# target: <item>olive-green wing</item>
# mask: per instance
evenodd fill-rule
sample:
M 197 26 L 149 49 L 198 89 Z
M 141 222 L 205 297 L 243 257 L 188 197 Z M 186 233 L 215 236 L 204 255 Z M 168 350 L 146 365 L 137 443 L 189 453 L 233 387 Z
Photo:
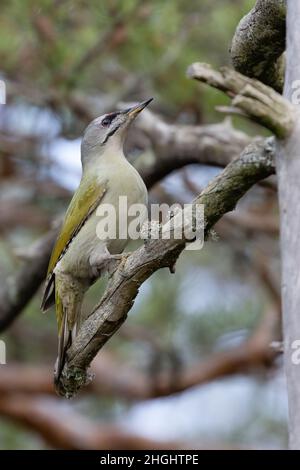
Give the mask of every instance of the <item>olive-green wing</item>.
M 91 215 L 97 208 L 107 190 L 107 182 L 99 183 L 99 179 L 93 178 L 85 179 L 83 178 L 78 189 L 75 193 L 72 199 L 66 214 L 61 231 L 58 237 L 51 256 L 48 268 L 44 294 L 41 306 L 42 310 L 47 310 L 54 302 L 54 277 L 53 270 L 58 262 L 67 250 L 71 242 Z

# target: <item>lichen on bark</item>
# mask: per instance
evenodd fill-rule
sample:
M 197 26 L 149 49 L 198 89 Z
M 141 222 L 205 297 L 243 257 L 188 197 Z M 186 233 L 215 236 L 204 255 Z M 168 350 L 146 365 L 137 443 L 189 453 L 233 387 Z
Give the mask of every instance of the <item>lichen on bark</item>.
M 237 71 L 249 77 L 256 78 L 281 93 L 283 89 L 284 77 L 284 57 L 286 29 L 286 0 L 257 0 L 256 4 L 250 12 L 245 16 L 241 20 L 237 27 L 231 46 L 231 58 L 233 66 Z

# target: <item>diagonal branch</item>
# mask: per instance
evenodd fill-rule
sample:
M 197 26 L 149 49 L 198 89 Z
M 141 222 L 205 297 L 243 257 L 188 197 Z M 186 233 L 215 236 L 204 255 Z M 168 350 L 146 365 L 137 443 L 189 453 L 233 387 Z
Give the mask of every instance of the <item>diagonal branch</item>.
M 156 271 L 163 267 L 172 268 L 178 257 L 185 247 L 185 239 L 167 239 L 151 240 L 133 253 L 120 265 L 111 278 L 101 301 L 83 324 L 74 342 L 67 353 L 67 359 L 57 388 L 59 393 L 68 397 L 73 396 L 87 381 L 87 370 L 93 358 L 108 340 L 120 327 L 125 320 L 138 292 L 140 285 Z M 227 212 L 233 210 L 239 200 L 254 184 L 275 172 L 273 157 L 273 146 L 271 140 L 266 147 L 264 141 L 260 140 L 247 147 L 240 157 L 229 164 L 220 175 L 216 177 L 196 199 L 193 204 L 204 204 L 205 210 L 205 235 L 207 236 L 215 223 Z

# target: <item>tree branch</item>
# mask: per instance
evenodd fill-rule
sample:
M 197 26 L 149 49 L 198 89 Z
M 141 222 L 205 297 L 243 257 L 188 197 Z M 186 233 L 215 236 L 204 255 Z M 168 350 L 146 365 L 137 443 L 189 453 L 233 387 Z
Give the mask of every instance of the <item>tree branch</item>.
M 148 449 L 184 449 L 183 445 L 173 441 L 156 441 L 123 431 L 114 426 L 106 424 L 100 425 L 92 421 L 70 409 L 62 408 L 58 400 L 54 398 L 39 396 L 33 396 L 15 393 L 10 395 L 5 395 L 0 398 L 0 412 L 2 415 L 15 420 L 37 432 L 43 437 L 45 441 L 55 448 L 75 450 L 91 450 L 96 449 L 113 450 L 120 449 L 135 450 L 139 449 L 143 450 Z
M 243 149 L 250 143 L 251 139 L 244 133 L 233 128 L 230 119 L 226 119 L 223 123 L 199 126 L 189 125 L 168 124 L 157 115 L 148 110 L 144 110 L 140 117 L 135 124 L 134 132 L 138 131 L 141 135 L 147 137 L 150 141 L 153 152 L 146 152 L 133 163 L 142 176 L 147 186 L 151 187 L 172 171 L 192 163 L 197 163 L 210 165 L 224 167 L 235 158 L 239 156 Z
M 231 57 L 234 68 L 239 72 L 249 77 L 256 78 L 268 85 L 274 88 L 277 92 L 281 93 L 283 89 L 284 75 L 284 62 L 283 53 L 285 49 L 286 11 L 286 0 L 257 0 L 255 5 L 247 15 L 243 17 L 237 27 L 231 46 Z
M 19 313 L 26 305 L 36 292 L 42 282 L 45 278 L 47 271 L 48 263 L 52 250 L 53 245 L 57 236 L 57 230 L 52 230 L 36 242 L 33 248 L 34 253 L 30 257 L 30 252 L 26 253 L 31 260 L 24 263 L 15 276 L 9 277 L 6 283 L 3 283 L 0 290 L 0 331 L 4 330 L 9 326 Z
M 257 80 L 249 78 L 227 67 L 223 67 L 218 71 L 214 70 L 209 64 L 199 63 L 194 63 L 188 68 L 187 73 L 188 77 L 196 79 L 224 92 L 232 99 L 232 105 L 231 112 L 236 108 L 238 108 L 237 114 L 240 114 L 240 109 L 249 118 L 272 131 L 278 138 L 282 139 L 288 136 L 291 132 L 293 128 L 295 119 L 295 108 L 292 104 L 271 88 L 262 83 Z

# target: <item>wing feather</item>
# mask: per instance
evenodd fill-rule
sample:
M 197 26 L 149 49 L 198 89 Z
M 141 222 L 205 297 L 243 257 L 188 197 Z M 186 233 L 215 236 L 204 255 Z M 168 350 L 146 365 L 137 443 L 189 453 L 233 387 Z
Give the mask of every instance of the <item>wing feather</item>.
M 53 271 L 58 262 L 66 252 L 72 241 L 76 236 L 82 227 L 99 205 L 107 190 L 107 181 L 100 183 L 97 178 L 93 178 L 85 179 L 83 178 L 78 189 L 75 193 L 72 199 L 66 214 L 61 231 L 53 249 L 49 264 L 41 308 L 44 311 L 48 309 L 54 302 L 54 288 L 55 276 Z

